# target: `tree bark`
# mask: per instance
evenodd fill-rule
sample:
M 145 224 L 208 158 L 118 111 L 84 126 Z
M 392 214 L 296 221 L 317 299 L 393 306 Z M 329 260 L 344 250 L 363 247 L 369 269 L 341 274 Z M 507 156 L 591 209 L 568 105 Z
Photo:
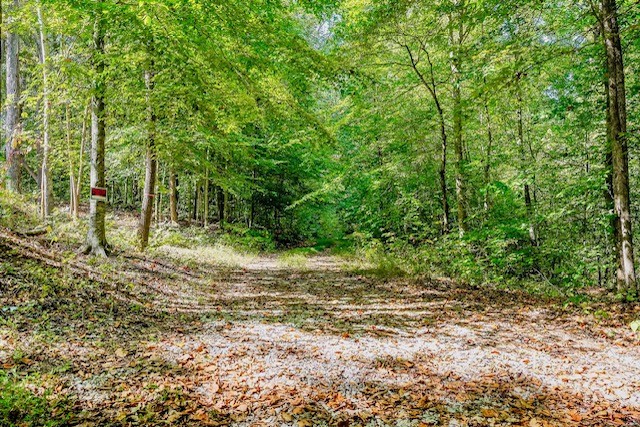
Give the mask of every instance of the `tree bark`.
M 158 162 L 157 167 L 157 180 L 155 192 L 156 196 L 154 199 L 154 211 L 153 220 L 157 225 L 160 221 L 162 204 L 163 203 L 162 196 L 162 192 L 159 191 L 159 188 L 166 179 L 166 169 L 163 174 L 159 171 L 163 170 Z
M 73 198 L 74 200 L 73 213 L 73 218 L 76 219 L 79 217 L 79 208 L 82 183 L 84 168 L 84 155 L 86 139 L 87 122 L 91 106 L 91 100 L 89 100 L 85 109 L 82 125 L 78 162 L 78 171 L 77 178 L 75 181 L 75 185 L 73 189 L 74 194 Z
M 192 211 L 192 219 L 196 224 L 198 220 L 199 198 L 200 194 L 199 187 L 200 185 L 199 180 L 195 179 L 194 182 L 194 191 Z
M 484 208 L 485 212 L 488 212 L 490 206 L 489 199 L 490 167 L 491 167 L 491 158 L 493 142 L 493 135 L 491 123 L 491 119 L 488 102 L 487 98 L 485 96 L 484 101 L 484 108 L 486 125 L 487 135 L 487 146 L 484 165 L 483 167 L 484 199 Z M 486 79 L 485 84 L 486 86 Z
M 177 176 L 172 168 L 170 172 L 170 180 L 169 184 L 170 188 L 170 192 L 169 196 L 170 200 L 170 219 L 173 224 L 178 224 L 178 208 L 177 203 L 178 205 L 177 182 Z
M 149 69 L 145 73 L 145 80 L 147 91 L 148 131 L 144 191 L 142 202 L 142 206 L 139 229 L 140 246 L 141 250 L 145 250 L 148 244 L 151 221 L 153 208 L 154 194 L 156 183 L 157 163 L 157 159 L 155 143 L 156 133 L 156 115 L 153 106 L 152 97 L 154 86 L 154 72 L 153 70 L 154 64 L 151 58 Z
M 635 273 L 629 180 L 627 125 L 625 82 L 623 55 L 617 17 L 617 6 L 615 0 L 602 0 L 602 21 L 604 32 L 603 36 L 607 60 L 607 90 L 608 94 L 607 129 L 607 142 L 611 148 L 612 178 L 614 210 L 615 219 L 617 223 L 616 243 L 617 251 L 617 269 L 616 280 L 618 292 L 624 295 L 638 296 L 638 290 Z
M 207 171 L 207 176 L 205 177 L 204 190 L 204 209 L 203 218 L 204 222 L 203 224 L 205 228 L 208 227 L 209 207 L 209 183 L 208 168 Z
M 5 148 L 7 167 L 7 189 L 12 192 L 20 193 L 22 181 L 21 177 L 23 157 L 20 148 L 21 120 L 20 81 L 19 58 L 19 36 L 14 32 L 8 32 L 6 38 L 6 94 L 7 108 L 5 126 L 6 137 Z M 14 0 L 12 9 L 17 9 L 19 6 L 19 0 Z
M 77 202 L 75 190 L 76 184 L 75 168 L 71 144 L 72 139 L 71 130 L 71 115 L 69 101 L 65 105 L 66 138 L 67 150 L 67 154 L 69 161 L 69 207 L 70 213 L 76 220 L 77 210 Z
M 464 164 L 465 162 L 463 149 L 462 108 L 461 82 L 460 67 L 460 50 L 463 40 L 463 25 L 459 16 L 457 28 L 452 17 L 450 17 L 450 43 L 452 47 L 450 65 L 453 82 L 453 137 L 454 141 L 456 182 L 457 214 L 458 227 L 461 238 L 467 230 L 466 192 L 464 174 Z
M 50 149 L 50 108 L 47 61 L 47 56 L 44 19 L 42 12 L 42 7 L 38 3 L 37 13 L 39 28 L 43 85 L 43 144 L 41 174 L 42 178 L 40 191 L 41 201 L 41 216 L 44 221 L 49 217 L 52 211 L 52 185 L 51 172 L 49 163 Z
M 91 187 L 105 187 L 105 109 L 104 94 L 105 90 L 104 75 L 105 64 L 104 59 L 104 34 L 102 18 L 97 15 L 94 25 L 92 61 L 95 73 L 92 101 L 91 116 L 91 164 L 90 179 Z M 105 227 L 105 219 L 106 209 L 105 202 L 91 199 L 90 207 L 89 227 L 86 242 L 85 253 L 105 257 L 107 253 L 107 245 Z

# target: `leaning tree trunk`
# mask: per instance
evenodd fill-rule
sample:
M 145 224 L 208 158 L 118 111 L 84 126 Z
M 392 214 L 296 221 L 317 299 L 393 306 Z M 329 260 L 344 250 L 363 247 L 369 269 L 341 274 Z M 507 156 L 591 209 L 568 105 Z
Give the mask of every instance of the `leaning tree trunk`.
M 623 55 L 617 18 L 617 8 L 615 0 L 602 0 L 602 16 L 604 31 L 603 35 L 607 60 L 608 90 L 607 139 L 611 149 L 614 213 L 616 218 L 618 229 L 616 245 L 618 258 L 616 280 L 618 291 L 625 295 L 638 295 L 638 290 L 635 274 L 629 181 L 627 123 L 625 83 Z
M 49 162 L 50 152 L 50 108 L 47 61 L 47 57 L 45 33 L 45 28 L 41 4 L 37 8 L 37 13 L 39 28 L 43 85 L 43 148 L 42 155 L 41 176 L 42 176 L 40 193 L 41 199 L 41 217 L 46 220 L 50 215 L 52 211 L 52 183 L 50 166 Z
M 93 44 L 93 66 L 95 71 L 91 115 L 91 156 L 90 179 L 91 187 L 105 187 L 105 111 L 104 94 L 105 90 L 104 75 L 105 64 L 103 59 L 104 53 L 104 35 L 101 18 L 97 17 L 94 25 Z M 105 229 L 105 219 L 106 207 L 105 202 L 91 199 L 90 204 L 89 228 L 86 242 L 85 253 L 105 257 L 107 245 Z
M 154 86 L 153 77 L 153 59 L 150 62 L 150 69 L 145 72 L 145 79 L 147 91 L 148 131 L 148 140 L 146 158 L 146 167 L 144 189 L 139 229 L 140 247 L 144 251 L 148 244 L 154 197 L 154 193 L 156 184 L 157 159 L 155 143 L 156 133 L 156 117 L 151 98 Z
M 21 192 L 22 155 L 20 149 L 21 114 L 19 70 L 19 38 L 17 34 L 13 32 L 8 32 L 6 36 L 6 92 L 7 108 L 5 124 L 6 139 L 5 146 L 5 150 L 7 166 L 7 189 L 12 192 Z M 19 7 L 19 0 L 13 0 L 13 8 Z
M 439 121 L 441 138 L 441 157 L 439 173 L 440 181 L 441 199 L 443 211 L 442 226 L 442 234 L 448 234 L 450 230 L 450 219 L 446 178 L 447 156 L 447 138 L 446 127 L 443 110 L 439 100 L 433 66 L 428 50 L 422 49 L 429 65 L 429 79 L 418 69 L 418 61 L 408 45 L 404 45 L 409 57 L 412 68 L 423 85 L 429 92 L 437 109 Z

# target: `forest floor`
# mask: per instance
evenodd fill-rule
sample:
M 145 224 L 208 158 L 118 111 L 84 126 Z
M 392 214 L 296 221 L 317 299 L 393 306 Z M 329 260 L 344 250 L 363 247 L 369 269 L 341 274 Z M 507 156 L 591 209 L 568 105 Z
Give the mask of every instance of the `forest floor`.
M 209 262 L 205 250 L 166 247 L 151 257 L 123 253 L 106 261 L 74 256 L 43 239 L 24 239 L 4 229 L 0 231 L 0 382 L 0 425 L 41 425 L 18 400 L 16 390 L 46 402 L 45 419 L 54 425 L 333 426 L 596 426 L 613 425 L 640 426 L 640 338 L 628 326 L 640 313 L 640 306 L 593 303 L 578 305 L 495 287 L 475 287 L 446 280 L 417 280 L 378 277 L 342 258 L 324 255 L 291 259 L 272 255 L 239 257 L 231 267 Z

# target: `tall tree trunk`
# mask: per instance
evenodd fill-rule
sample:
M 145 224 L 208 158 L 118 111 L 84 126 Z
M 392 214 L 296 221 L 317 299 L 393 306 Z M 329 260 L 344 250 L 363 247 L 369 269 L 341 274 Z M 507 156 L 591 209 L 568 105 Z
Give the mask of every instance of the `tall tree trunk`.
M 139 229 L 140 247 L 144 251 L 148 244 L 149 234 L 151 222 L 155 187 L 156 185 L 157 159 L 155 143 L 156 133 L 156 115 L 154 111 L 152 97 L 154 85 L 154 69 L 153 59 L 151 59 L 149 68 L 145 73 L 145 80 L 147 91 L 148 131 L 144 190 L 142 202 L 142 206 Z
M 124 179 L 124 189 L 123 202 L 123 206 L 126 208 L 128 205 L 128 201 L 129 193 L 128 184 L 129 180 L 128 177 Z
M 104 94 L 105 90 L 104 75 L 105 64 L 104 59 L 104 34 L 102 18 L 98 15 L 94 23 L 93 46 L 93 56 L 92 61 L 95 73 L 92 101 L 91 120 L 91 166 L 90 179 L 91 187 L 105 187 L 105 111 Z M 105 202 L 91 199 L 90 204 L 89 226 L 86 243 L 85 253 L 106 257 L 107 243 L 105 229 L 105 219 L 106 209 Z
M 204 212 L 203 216 L 204 222 L 203 224 L 205 228 L 208 227 L 209 209 L 209 178 L 208 173 L 205 178 L 204 189 Z
M 454 89 L 454 119 L 453 123 L 454 141 L 454 149 L 456 157 L 456 187 L 457 209 L 457 216 L 459 233 L 462 237 L 467 230 L 467 218 L 465 189 L 464 166 L 462 132 L 461 96 L 459 86 Z
M 82 125 L 79 153 L 78 162 L 78 170 L 77 177 L 73 191 L 74 191 L 74 201 L 73 218 L 77 219 L 79 215 L 80 198 L 83 178 L 84 166 L 84 154 L 86 141 L 87 125 L 88 118 L 91 107 L 91 100 L 89 100 L 85 109 Z
M 222 230 L 225 226 L 226 216 L 226 203 L 227 199 L 226 192 L 220 187 L 218 187 L 217 192 L 218 215 L 219 223 Z
M 526 166 L 526 154 L 524 136 L 523 102 L 520 83 L 522 75 L 519 71 L 516 77 L 517 114 L 517 141 L 521 157 L 521 165 L 524 183 L 523 186 L 523 192 L 529 225 L 529 233 L 530 241 L 532 246 L 538 246 L 538 241 L 537 232 L 534 220 L 534 211 L 529 181 L 530 175 Z
M 621 294 L 630 295 L 638 295 L 638 290 L 635 273 L 629 180 L 627 124 L 625 82 L 623 57 L 617 15 L 617 8 L 615 0 L 602 0 L 602 16 L 604 31 L 603 35 L 607 59 L 608 97 L 607 130 L 607 141 L 611 148 L 613 194 L 614 210 L 618 229 L 616 245 L 618 254 L 616 281 L 618 290 Z
M 447 234 L 450 230 L 450 211 L 448 201 L 448 192 L 446 180 L 447 156 L 447 144 L 446 133 L 443 121 L 441 124 L 441 153 L 439 173 L 439 177 L 441 196 L 441 202 L 443 211 L 442 224 L 442 233 Z
M 52 185 L 51 172 L 49 163 L 50 149 L 50 108 L 47 61 L 47 56 L 45 30 L 45 26 L 42 11 L 42 7 L 38 3 L 37 12 L 39 30 L 43 84 L 43 136 L 42 167 L 42 177 L 40 194 L 41 196 L 41 217 L 46 220 L 50 215 L 52 211 Z
M 21 116 L 20 87 L 19 52 L 19 36 L 13 31 L 6 34 L 6 92 L 7 108 L 5 124 L 6 139 L 5 146 L 5 150 L 7 166 L 7 189 L 12 192 L 21 192 L 22 158 L 22 154 L 20 150 Z M 19 0 L 14 0 L 12 9 L 17 9 L 19 6 Z
M 72 137 L 71 132 L 71 115 L 69 101 L 65 105 L 65 122 L 66 134 L 67 154 L 69 161 L 69 209 L 71 214 L 75 217 L 77 201 L 75 195 L 76 178 L 75 175 L 75 168 L 71 146 Z
M 613 213 L 615 210 L 614 199 L 613 176 L 613 155 L 611 142 L 607 136 L 605 144 L 604 162 L 606 174 L 605 178 L 606 186 L 604 193 L 605 205 L 609 212 Z M 619 234 L 620 236 L 620 224 L 619 217 L 615 214 L 610 217 L 611 236 L 613 239 L 614 254 L 613 261 L 616 265 L 619 265 L 620 255 Z M 608 81 L 604 81 L 604 89 L 606 96 L 606 119 L 607 127 L 610 122 L 609 113 L 610 115 Z M 606 278 L 611 288 L 611 275 Z M 613 281 L 613 286 L 617 288 L 617 279 Z M 607 248 L 610 242 L 607 238 Z M 607 271 L 609 270 L 607 266 Z
M 154 210 L 153 221 L 157 224 L 160 222 L 162 203 L 163 202 L 162 197 L 162 192 L 159 191 L 159 187 L 161 187 L 164 182 L 166 178 L 166 168 L 163 174 L 160 172 L 162 168 L 158 162 L 157 167 L 157 175 L 158 177 L 155 192 L 156 196 L 154 200 Z
M 192 211 L 192 220 L 195 222 L 199 221 L 198 220 L 199 197 L 200 193 L 199 188 L 199 182 L 196 178 L 196 180 L 194 180 L 194 191 Z
M 488 211 L 490 206 L 489 199 L 489 190 L 490 176 L 491 160 L 493 141 L 493 135 L 491 123 L 491 119 L 487 97 L 484 97 L 484 109 L 486 126 L 487 136 L 487 146 L 485 156 L 485 161 L 483 167 L 484 200 L 484 210 Z M 484 82 L 486 86 L 486 78 Z
M 224 203 L 224 210 L 223 217 L 225 221 L 225 223 L 231 222 L 230 213 L 231 212 L 230 205 L 230 196 L 229 192 L 225 189 L 223 195 L 225 196 L 223 197 Z
M 464 168 L 465 159 L 464 159 L 462 123 L 463 117 L 462 110 L 460 58 L 460 50 L 463 39 L 463 29 L 462 20 L 458 16 L 458 29 L 450 16 L 450 45 L 452 46 L 450 66 L 453 80 L 453 134 L 455 157 L 457 213 L 458 228 L 460 236 L 463 236 L 467 229 L 466 193 L 465 189 Z
M 172 166 L 170 173 L 170 180 L 169 185 L 170 189 L 169 193 L 170 205 L 170 221 L 174 224 L 178 224 L 178 207 L 177 180 L 177 176 L 174 171 Z
M 253 188 L 251 193 L 250 204 L 250 208 L 249 219 L 248 228 L 252 228 L 254 226 L 255 218 L 255 191 L 256 175 L 256 171 L 255 166 L 252 171 L 252 180 Z

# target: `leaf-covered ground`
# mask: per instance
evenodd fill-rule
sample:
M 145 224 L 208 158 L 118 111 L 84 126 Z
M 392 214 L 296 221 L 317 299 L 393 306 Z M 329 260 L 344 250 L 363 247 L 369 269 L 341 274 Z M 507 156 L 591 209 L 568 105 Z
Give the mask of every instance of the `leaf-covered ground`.
M 640 314 L 638 305 L 588 304 L 579 307 L 514 291 L 466 286 L 445 280 L 419 281 L 380 278 L 351 268 L 348 261 L 321 255 L 292 263 L 273 256 L 241 258 L 237 267 L 220 267 L 202 259 L 187 263 L 170 249 L 156 259 L 122 255 L 105 262 L 74 256 L 4 231 L 0 235 L 0 388 L 0 425 L 133 425 L 334 426 L 487 426 L 491 425 L 566 426 L 640 425 L 640 339 L 627 325 Z M 11 386 L 48 403 L 40 418 L 28 418 L 30 409 L 5 403 Z

